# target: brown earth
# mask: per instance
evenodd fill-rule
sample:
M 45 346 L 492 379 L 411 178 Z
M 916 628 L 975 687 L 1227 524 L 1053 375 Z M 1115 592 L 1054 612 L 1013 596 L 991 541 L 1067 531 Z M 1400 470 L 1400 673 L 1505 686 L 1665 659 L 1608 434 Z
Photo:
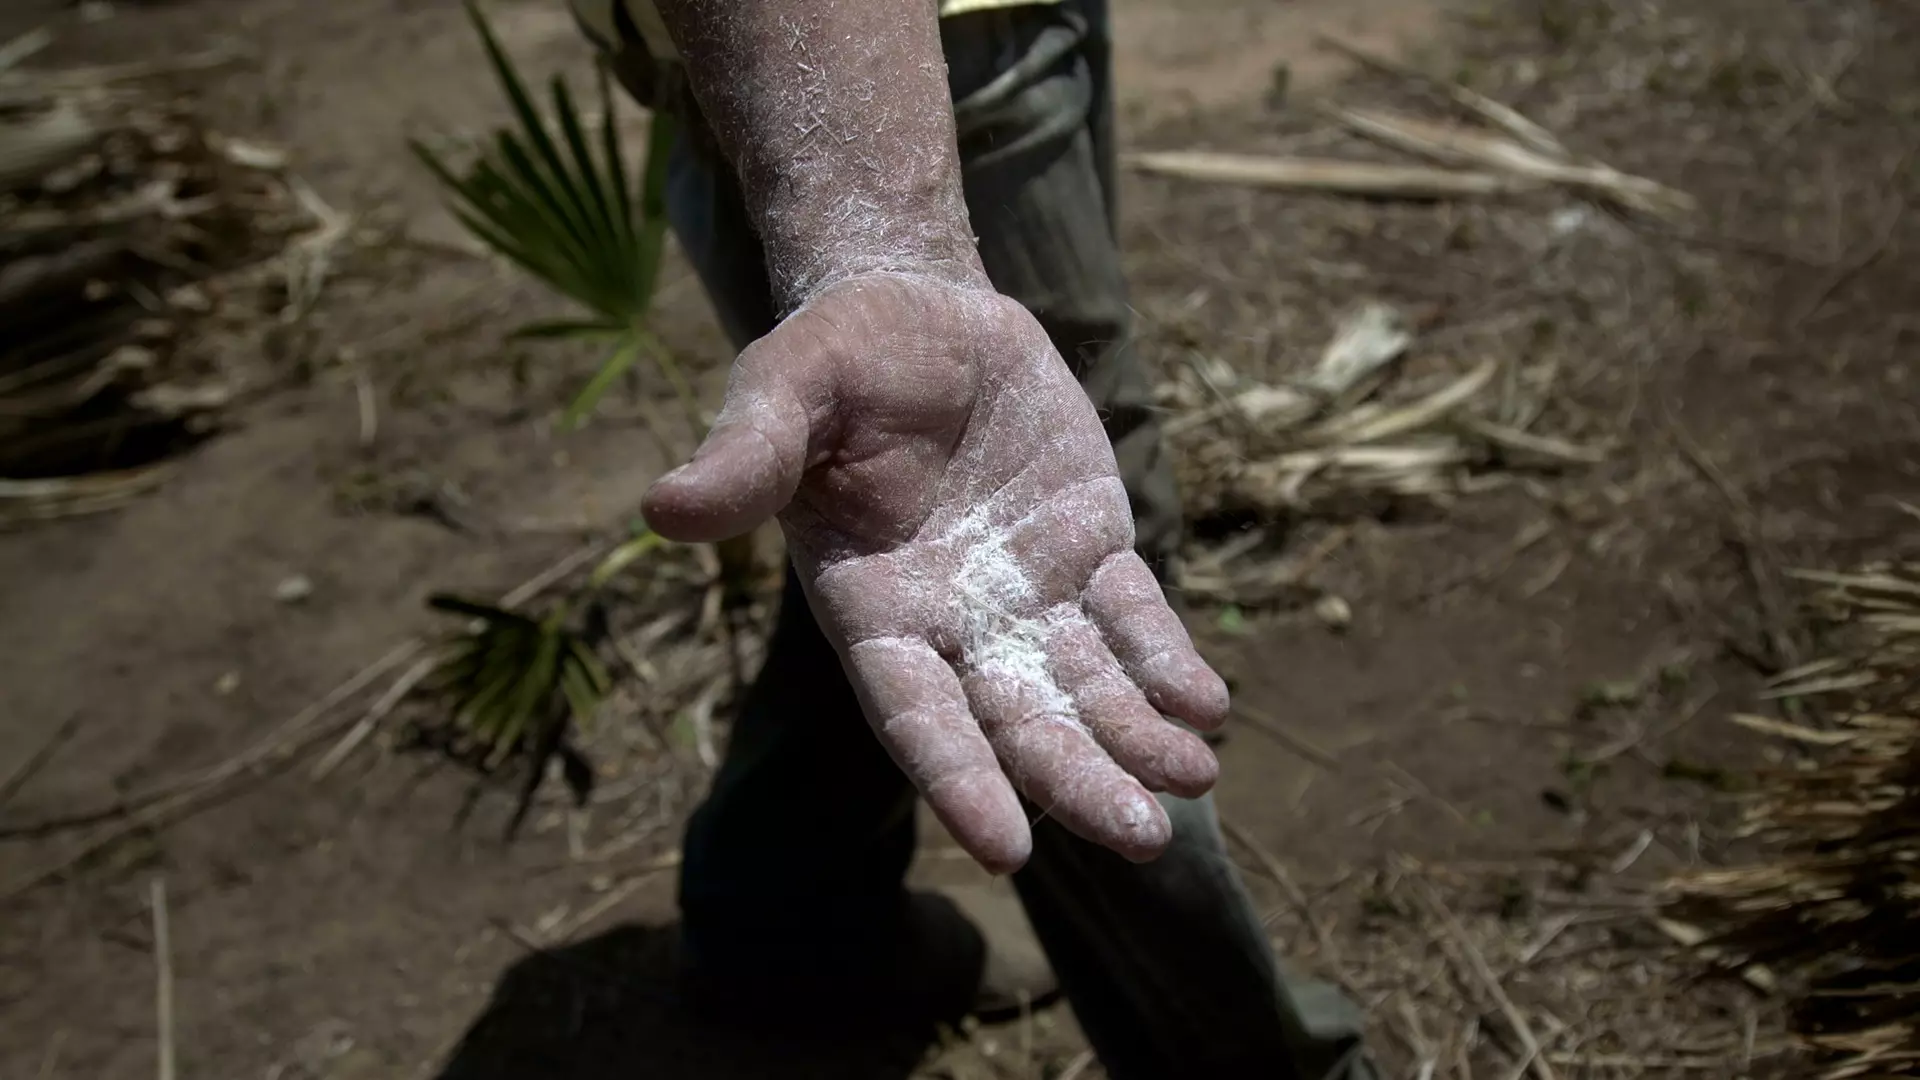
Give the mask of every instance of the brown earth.
M 1759 756 L 1717 718 L 1747 708 L 1763 675 L 1816 652 L 1782 568 L 1849 563 L 1914 547 L 1892 498 L 1920 496 L 1920 377 L 1907 359 L 1920 332 L 1912 154 L 1920 139 L 1912 6 L 1506 0 L 1470 10 L 1423 2 L 1125 0 L 1116 13 L 1127 141 L 1139 147 L 1340 148 L 1301 97 L 1322 92 L 1407 105 L 1406 86 L 1335 63 L 1311 38 L 1326 29 L 1438 63 L 1612 165 L 1693 191 L 1704 206 L 1683 237 L 1551 194 L 1490 206 L 1370 203 L 1131 178 L 1124 208 L 1146 351 L 1169 372 L 1195 351 L 1267 374 L 1302 364 L 1353 300 L 1373 296 L 1425 314 L 1419 364 L 1509 355 L 1562 364 L 1550 418 L 1565 437 L 1617 445 L 1597 470 L 1519 482 L 1439 508 L 1359 519 L 1312 585 L 1351 604 L 1353 625 L 1336 634 L 1297 602 L 1274 610 L 1201 609 L 1194 625 L 1246 710 L 1333 757 L 1336 773 L 1243 723 L 1222 748 L 1221 810 L 1319 896 L 1323 926 L 1347 941 L 1379 914 L 1345 887 L 1399 855 L 1455 868 L 1529 866 L 1546 849 L 1604 862 L 1650 833 L 1634 873 L 1650 878 L 1725 851 L 1713 794 Z M 502 348 L 504 331 L 557 308 L 532 285 L 469 255 L 400 137 L 482 127 L 498 117 L 495 91 L 452 0 L 182 0 L 121 5 L 92 23 L 52 0 L 16 0 L 0 12 L 0 41 L 44 21 L 62 34 L 48 64 L 168 57 L 232 37 L 256 60 L 208 87 L 207 110 L 219 127 L 288 146 L 295 171 L 336 207 L 365 215 L 382 236 L 346 261 L 295 351 L 312 376 L 254 405 L 159 494 L 115 514 L 0 535 L 0 775 L 72 720 L 76 734 L 0 811 L 0 828 L 80 811 L 240 750 L 430 621 L 420 602 L 430 590 L 503 591 L 623 520 L 665 462 L 630 419 L 557 436 L 546 419 L 594 358 Z M 121 1077 L 152 1069 L 155 1012 L 146 882 L 167 882 L 183 1076 L 433 1076 L 497 992 L 524 1076 L 907 1076 L 918 1048 L 748 1047 L 682 1025 L 659 1003 L 673 880 L 645 862 L 668 848 L 685 799 L 624 862 L 582 866 L 554 827 L 503 850 L 494 839 L 511 799 L 490 789 L 458 829 L 468 778 L 415 757 L 369 752 L 317 785 L 296 769 L 9 901 L 0 928 L 0 1076 Z M 1053 1076 L 1077 1049 L 1068 1016 L 982 1035 L 943 1075 Z M 501 30 L 523 61 L 541 70 L 581 66 L 586 56 L 558 2 L 496 3 Z M 668 341 L 717 387 L 725 350 L 684 267 L 676 266 L 663 313 Z M 77 840 L 66 833 L 0 843 L 0 888 L 54 863 Z M 562 949 L 529 959 L 526 932 L 587 909 L 612 886 L 626 897 Z M 1334 525 L 1312 519 L 1277 527 L 1249 558 L 1297 550 Z M 360 441 L 353 372 L 368 372 L 382 402 L 373 446 Z M 410 509 L 419 491 L 461 493 L 460 529 Z M 930 830 L 926 879 L 966 875 Z M 275 601 L 277 583 L 298 573 L 315 587 L 302 605 Z M 1492 913 L 1504 900 L 1491 884 L 1454 902 Z M 1281 63 L 1290 69 L 1287 108 L 1270 101 Z

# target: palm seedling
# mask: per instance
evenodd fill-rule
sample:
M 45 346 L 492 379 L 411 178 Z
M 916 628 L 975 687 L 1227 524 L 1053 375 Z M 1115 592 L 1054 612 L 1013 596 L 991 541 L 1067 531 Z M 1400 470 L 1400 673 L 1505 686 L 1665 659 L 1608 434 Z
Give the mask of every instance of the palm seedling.
M 512 836 L 523 822 L 550 761 L 558 759 L 569 788 L 583 802 L 594 784 L 592 768 L 570 742 L 572 732 L 590 723 L 612 682 L 596 651 L 607 631 L 599 590 L 630 565 L 657 550 L 662 541 L 656 534 L 641 532 L 602 561 L 582 591 L 536 616 L 440 593 L 429 599 L 431 608 L 468 621 L 466 632 L 451 638 L 434 672 L 435 687 L 451 700 L 456 728 L 477 753 L 479 768 L 490 772 L 515 755 L 531 759 L 507 833 Z
M 609 388 L 646 356 L 673 387 L 696 434 L 703 424 L 685 375 L 649 326 L 650 308 L 657 288 L 665 240 L 664 175 L 675 126 L 668 114 L 653 115 L 637 198 L 632 189 L 604 69 L 598 75 L 601 121 L 592 139 L 563 77 L 556 75 L 551 83 L 553 131 L 474 0 L 466 7 L 514 115 L 513 127 L 499 129 L 464 170 L 456 168 L 418 139 L 411 148 L 447 191 L 454 216 L 484 244 L 585 310 L 581 317 L 532 323 L 514 332 L 517 339 L 586 340 L 606 344 L 609 354 L 568 407 L 562 426 L 575 428 L 589 416 Z
M 517 339 L 591 341 L 605 345 L 607 356 L 566 408 L 561 427 L 575 429 L 590 416 L 606 392 L 645 359 L 671 388 L 695 440 L 707 425 L 686 376 L 649 324 L 665 243 L 664 186 L 675 126 L 670 115 L 654 113 L 635 192 L 615 118 L 607 72 L 599 72 L 600 120 L 592 137 L 562 76 L 551 80 L 550 121 L 541 111 L 474 0 L 466 8 L 513 114 L 512 124 L 498 129 L 463 168 L 416 140 L 411 148 L 444 188 L 453 214 L 480 242 L 574 303 L 580 315 L 520 327 Z M 441 688 L 453 698 L 458 725 L 492 767 L 515 755 L 531 756 L 533 767 L 514 819 L 519 823 L 550 760 L 558 756 L 571 780 L 585 767 L 567 744 L 568 729 L 590 717 L 607 687 L 607 675 L 594 656 L 598 585 L 658 548 L 659 538 L 645 532 L 604 562 L 586 593 L 540 617 L 441 595 L 432 606 L 470 620 L 470 632 L 457 639 L 439 673 Z M 723 598 L 739 597 L 753 568 L 750 542 L 718 545 L 719 585 Z
M 513 835 L 525 818 L 549 761 L 558 758 L 577 799 L 584 800 L 592 788 L 592 770 L 567 740 L 571 730 L 590 721 L 610 681 L 588 635 L 570 624 L 567 604 L 539 618 L 451 596 L 435 594 L 428 603 L 437 610 L 471 620 L 471 631 L 453 640 L 435 672 L 437 687 L 451 699 L 456 725 L 478 748 L 481 769 L 491 772 L 512 754 L 523 754 L 532 760 L 506 834 Z

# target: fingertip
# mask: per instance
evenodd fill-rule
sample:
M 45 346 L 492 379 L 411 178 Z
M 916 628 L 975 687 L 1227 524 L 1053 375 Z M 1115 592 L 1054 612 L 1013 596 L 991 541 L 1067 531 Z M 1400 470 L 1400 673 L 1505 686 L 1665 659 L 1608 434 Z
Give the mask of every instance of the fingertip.
M 1209 746 L 1197 737 L 1181 732 L 1184 737 L 1174 753 L 1170 754 L 1164 768 L 1165 787 L 1168 793 L 1180 798 L 1191 799 L 1205 796 L 1217 782 L 1220 771 L 1219 761 Z
M 690 461 L 657 479 L 642 497 L 642 513 L 651 529 L 667 539 L 689 543 L 716 542 L 748 533 L 783 509 L 797 487 L 800 476 L 791 474 L 774 444 L 750 426 L 743 425 L 715 430 Z
M 1032 853 L 1032 841 L 1030 831 L 1023 829 L 1018 842 L 1005 842 L 991 843 L 968 849 L 980 866 L 996 877 L 1011 876 L 1024 868 Z
M 689 466 L 682 465 L 660 477 L 650 484 L 642 496 L 641 511 L 649 529 L 670 540 L 678 542 L 699 542 L 689 538 L 687 534 L 695 509 L 681 479 Z
M 1231 693 L 1224 679 L 1202 660 L 1197 662 L 1198 670 L 1194 677 L 1195 687 L 1194 714 L 1190 722 L 1204 730 L 1214 730 L 1224 725 L 1231 712 Z
M 1010 875 L 1024 867 L 1031 857 L 1033 846 L 1032 832 L 1019 799 L 1002 777 L 998 778 L 990 804 L 990 812 L 984 814 L 971 836 L 972 846 L 968 849 L 985 869 L 997 876 Z
M 670 484 L 664 478 L 648 489 L 642 500 L 641 511 L 649 529 L 668 540 L 680 543 L 711 543 L 729 539 L 753 528 L 753 524 L 736 528 L 736 516 L 713 506 L 696 491 L 689 491 L 684 484 Z
M 1231 710 L 1231 695 L 1225 681 L 1191 649 L 1181 649 L 1167 654 L 1147 667 L 1142 679 L 1149 701 L 1162 712 L 1176 717 L 1203 731 L 1214 731 L 1226 722 Z
M 1158 801 L 1140 787 L 1133 797 L 1117 800 L 1110 823 L 1110 833 L 1106 845 L 1132 863 L 1141 864 L 1153 862 L 1163 854 L 1172 841 L 1172 823 Z
M 945 784 L 925 794 L 931 808 L 959 845 L 983 867 L 996 876 L 1010 875 L 1024 867 L 1032 855 L 1033 841 L 1023 806 L 1003 775 L 974 775 Z

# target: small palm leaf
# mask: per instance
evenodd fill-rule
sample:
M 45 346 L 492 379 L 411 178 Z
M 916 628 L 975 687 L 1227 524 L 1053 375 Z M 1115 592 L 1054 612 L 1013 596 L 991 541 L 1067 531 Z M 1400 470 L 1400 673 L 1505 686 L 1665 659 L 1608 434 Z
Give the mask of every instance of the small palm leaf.
M 614 350 L 566 414 L 566 426 L 576 426 L 644 350 L 658 362 L 665 351 L 644 327 L 657 285 L 665 240 L 664 190 L 675 125 L 666 114 L 653 115 L 637 207 L 630 186 L 605 71 L 596 83 L 603 113 L 596 146 L 563 79 L 556 77 L 551 84 L 551 128 L 474 0 L 467 0 L 468 11 L 516 122 L 496 132 L 490 145 L 464 170 L 457 169 L 418 140 L 411 148 L 449 194 L 453 215 L 484 244 L 587 310 L 591 317 L 581 321 L 534 324 L 515 336 L 535 338 L 615 338 Z
M 621 342 L 568 407 L 561 420 L 561 427 L 566 430 L 574 429 L 596 408 L 600 400 L 619 378 L 629 371 L 638 359 L 645 343 L 643 337 L 652 337 L 643 330 L 623 335 Z
M 451 698 L 455 721 L 479 747 L 485 767 L 491 771 L 516 755 L 528 758 L 529 774 L 509 828 L 509 836 L 523 820 L 550 760 L 557 756 L 579 758 L 566 744 L 571 730 L 592 720 L 612 682 L 589 641 L 566 625 L 568 611 L 564 606 L 542 619 L 453 596 L 435 595 L 428 602 L 434 609 L 469 620 L 473 624 L 451 642 L 436 672 L 436 685 Z M 567 761 L 568 776 L 580 774 L 579 763 Z

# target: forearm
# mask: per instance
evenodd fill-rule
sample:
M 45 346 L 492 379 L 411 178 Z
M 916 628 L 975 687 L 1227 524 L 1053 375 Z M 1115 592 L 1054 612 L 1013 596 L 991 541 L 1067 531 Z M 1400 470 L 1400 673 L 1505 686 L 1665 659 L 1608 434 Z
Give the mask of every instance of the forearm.
M 859 273 L 892 270 L 940 273 L 971 281 L 982 274 L 967 218 L 935 8 L 931 0 L 659 0 L 658 8 L 686 64 L 689 81 L 723 153 L 734 166 L 765 245 L 776 303 L 788 312 L 831 283 Z

